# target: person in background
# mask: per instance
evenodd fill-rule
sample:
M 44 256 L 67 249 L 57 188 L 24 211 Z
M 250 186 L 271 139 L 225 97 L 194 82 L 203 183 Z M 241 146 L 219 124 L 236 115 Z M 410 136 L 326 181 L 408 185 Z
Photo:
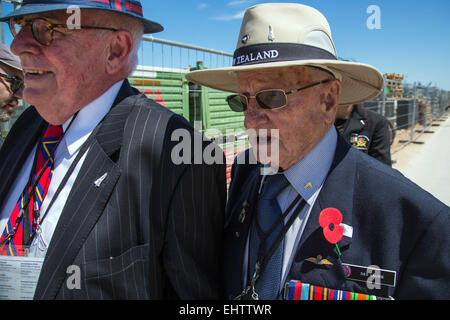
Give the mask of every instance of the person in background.
M 141 1 L 100 1 L 78 0 L 28 0 L 0 21 L 8 21 L 14 38 L 10 50 L 20 58 L 25 76 L 24 100 L 31 105 L 14 124 L 0 152 L 0 226 L 3 232 L 0 239 L 0 248 L 5 256 L 46 259 L 32 271 L 38 274 L 38 281 L 26 292 L 34 299 L 215 299 L 221 297 L 220 274 L 224 211 L 226 198 L 225 164 L 193 160 L 194 154 L 180 162 L 171 155 L 178 142 L 171 139 L 175 131 L 189 137 L 200 136 L 185 119 L 151 100 L 130 85 L 127 79 L 134 71 L 138 62 L 138 52 L 143 34 L 160 32 L 164 27 L 143 17 Z M 72 26 L 74 6 L 78 9 L 80 25 Z M 203 141 L 202 150 L 211 146 L 211 141 Z M 186 150 L 194 147 L 187 141 Z
M 375 112 L 367 109 L 361 104 L 353 104 L 346 106 L 338 106 L 336 117 L 335 126 L 349 143 L 354 147 L 379 160 L 387 165 L 391 166 L 391 153 L 390 149 L 391 141 L 391 136 L 388 121 L 386 118 Z
M 5 122 L 9 121 L 22 96 L 23 84 L 23 74 L 21 64 L 19 58 L 11 53 L 10 48 L 0 42 L 0 116 L 0 122 Z M 0 134 L 0 148 L 4 142 L 2 136 Z
M 239 299 L 337 300 L 344 299 L 450 299 L 450 239 L 448 229 L 450 222 L 450 208 L 391 168 L 377 160 L 351 147 L 334 126 L 338 105 L 355 104 L 375 98 L 384 88 L 382 73 L 370 65 L 338 60 L 329 25 L 325 17 L 313 7 L 292 3 L 274 3 L 253 6 L 245 12 L 232 67 L 194 71 L 186 75 L 189 81 L 234 93 L 227 98 L 230 109 L 244 114 L 252 149 L 237 156 L 232 168 L 232 177 L 226 211 L 224 263 L 224 283 L 227 297 Z

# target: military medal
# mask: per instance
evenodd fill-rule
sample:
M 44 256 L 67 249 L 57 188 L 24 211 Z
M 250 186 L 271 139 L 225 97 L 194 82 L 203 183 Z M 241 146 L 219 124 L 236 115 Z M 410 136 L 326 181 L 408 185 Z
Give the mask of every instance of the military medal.
M 389 300 L 391 299 L 365 294 L 352 292 L 341 290 L 332 289 L 313 285 L 294 280 L 288 281 L 285 286 L 284 295 L 284 300 Z

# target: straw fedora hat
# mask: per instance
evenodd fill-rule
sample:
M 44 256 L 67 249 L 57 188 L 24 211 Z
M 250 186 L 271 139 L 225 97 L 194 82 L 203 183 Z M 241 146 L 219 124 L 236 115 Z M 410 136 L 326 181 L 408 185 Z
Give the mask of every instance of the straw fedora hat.
M 320 12 L 313 8 L 305 5 L 290 3 L 268 3 L 254 6 L 250 8 L 245 12 L 237 45 L 233 60 L 233 66 L 224 68 L 199 70 L 191 72 L 186 76 L 189 81 L 216 89 L 231 92 L 239 92 L 237 73 L 243 71 L 294 66 L 310 66 L 320 68 L 332 73 L 343 84 L 339 104 L 344 105 L 357 103 L 371 99 L 379 95 L 384 85 L 383 77 L 377 69 L 367 64 L 338 60 L 329 25 L 326 19 Z

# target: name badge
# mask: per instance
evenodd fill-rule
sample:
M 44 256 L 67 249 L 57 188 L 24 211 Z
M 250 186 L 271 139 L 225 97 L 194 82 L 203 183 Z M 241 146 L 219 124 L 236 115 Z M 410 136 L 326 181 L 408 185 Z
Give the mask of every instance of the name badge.
M 344 270 L 345 275 L 347 279 L 366 283 L 370 282 L 376 284 L 384 285 L 386 286 L 395 287 L 396 283 L 396 272 L 394 271 L 382 269 L 376 266 L 371 266 L 367 267 L 349 264 L 342 263 Z
M 33 298 L 40 274 L 44 259 L 43 257 L 27 257 L 5 256 L 0 256 L 0 300 L 32 300 Z

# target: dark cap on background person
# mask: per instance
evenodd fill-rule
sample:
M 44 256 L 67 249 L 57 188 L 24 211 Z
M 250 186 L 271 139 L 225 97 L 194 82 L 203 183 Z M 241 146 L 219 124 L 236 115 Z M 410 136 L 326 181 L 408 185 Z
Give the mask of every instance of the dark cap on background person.
M 18 75 L 22 77 L 22 68 L 20 60 L 16 55 L 12 54 L 10 48 L 4 44 L 0 43 L 0 68 L 5 69 L 6 72 L 12 75 Z

